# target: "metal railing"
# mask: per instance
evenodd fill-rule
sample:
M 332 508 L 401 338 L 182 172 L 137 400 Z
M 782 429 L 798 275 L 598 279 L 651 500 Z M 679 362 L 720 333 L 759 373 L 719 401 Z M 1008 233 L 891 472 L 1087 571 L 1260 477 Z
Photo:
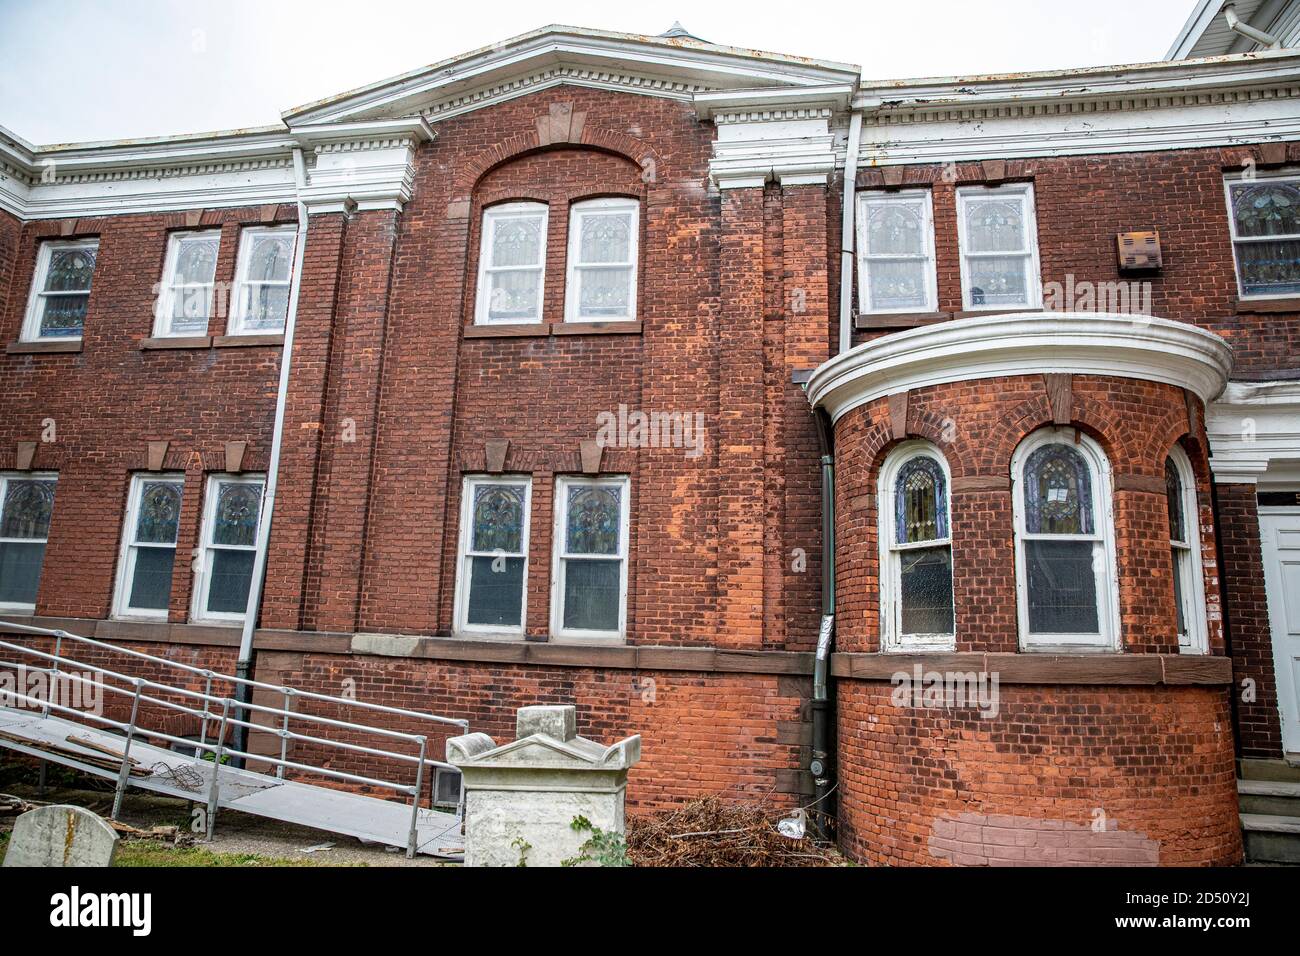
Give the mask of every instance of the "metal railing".
M 4 695 L 39 706 L 45 718 L 53 711 L 75 715 L 79 721 L 90 720 L 123 733 L 125 739 L 115 789 L 112 819 L 118 818 L 124 793 L 130 781 L 132 742 L 144 738 L 176 744 L 211 755 L 212 776 L 207 797 L 207 837 L 213 837 L 223 761 L 232 757 L 274 765 L 276 778 L 283 780 L 287 769 L 386 790 L 411 797 L 411 812 L 406 855 L 413 857 L 417 848 L 420 802 L 427 767 L 459 772 L 456 767 L 428 756 L 429 735 L 394 730 L 371 723 L 328 717 L 294 708 L 296 702 L 311 701 L 331 706 L 453 726 L 465 735 L 469 721 L 261 682 L 190 665 L 64 631 L 0 621 L 0 632 L 26 633 L 55 639 L 53 654 L 26 645 L 0 640 L 0 648 L 49 664 L 38 668 L 16 661 L 0 660 L 0 667 L 24 668 L 48 674 L 51 682 L 44 699 L 14 690 Z M 362 775 L 289 758 L 290 741 L 414 765 L 414 779 L 412 783 Z M 66 644 L 80 644 L 189 675 L 204 686 L 202 691 L 122 673 L 67 654 Z M 58 680 L 79 681 L 101 691 L 130 698 L 130 718 L 126 723 L 53 701 Z M 141 725 L 141 704 L 194 717 L 200 725 L 199 741 Z M 227 732 L 237 726 L 279 738 L 279 756 L 234 749 L 226 744 Z M 404 742 L 416 752 L 410 753 L 320 736 L 332 729 Z M 279 707 L 235 700 L 238 685 L 280 696 Z M 290 729 L 291 721 L 321 725 L 327 729 L 307 734 Z M 463 787 L 454 814 L 457 821 L 464 817 Z M 192 706 L 145 692 L 154 691 L 196 703 Z M 214 693 L 214 685 L 228 685 L 228 694 Z M 436 784 L 430 786 L 430 808 L 436 799 Z M 255 715 L 265 715 L 267 723 L 252 722 Z

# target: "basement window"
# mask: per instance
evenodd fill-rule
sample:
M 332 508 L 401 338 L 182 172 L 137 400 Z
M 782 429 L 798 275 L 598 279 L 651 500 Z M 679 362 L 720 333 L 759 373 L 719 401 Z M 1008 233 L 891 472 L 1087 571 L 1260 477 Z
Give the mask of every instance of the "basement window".
M 206 336 L 211 315 L 215 272 L 220 243 L 220 230 L 208 230 L 200 232 L 172 233 L 169 238 L 155 321 L 154 337 Z
M 232 302 L 232 309 L 227 334 L 234 336 L 284 333 L 290 297 L 296 230 L 294 226 L 247 227 L 241 232 Z
M 573 203 L 570 217 L 565 319 L 569 322 L 612 321 L 632 321 L 637 316 L 637 263 L 639 204 L 635 199 L 605 198 Z
M 170 602 L 183 490 L 183 475 L 133 475 L 130 490 L 117 581 L 114 613 L 116 617 L 166 620 Z
M 626 477 L 594 478 L 562 477 L 557 479 L 552 606 L 552 633 L 561 638 L 622 639 L 626 625 L 629 483 Z
M 936 277 L 931 193 L 928 189 L 892 193 L 869 192 L 860 194 L 857 243 L 859 260 L 859 311 L 864 314 L 928 313 L 937 310 Z
M 241 622 L 245 616 L 252 576 L 265 478 L 260 476 L 212 475 L 208 481 L 202 530 L 202 556 L 196 582 L 193 615 L 194 620 L 216 623 Z
M 464 481 L 461 512 L 460 547 L 456 603 L 457 631 L 468 634 L 521 636 L 525 623 L 531 481 L 527 478 L 467 476 Z
M 1300 176 L 1272 176 L 1257 173 L 1252 177 L 1226 180 L 1230 227 L 1240 298 L 1247 299 L 1289 298 L 1300 296 Z
M 21 336 L 22 342 L 78 340 L 82 337 L 92 281 L 97 259 L 98 240 L 88 240 L 43 242 L 39 247 L 29 302 Z
M 542 323 L 548 208 L 544 203 L 516 202 L 490 207 L 483 212 L 476 304 L 475 324 L 484 325 L 504 323 Z
M 1009 184 L 995 187 L 965 187 L 957 191 L 959 244 L 964 309 L 972 311 L 989 310 L 1035 309 L 1041 307 L 1041 283 L 1032 184 Z
M 23 613 L 34 613 L 54 503 L 57 480 L 56 474 L 0 473 L 0 610 Z

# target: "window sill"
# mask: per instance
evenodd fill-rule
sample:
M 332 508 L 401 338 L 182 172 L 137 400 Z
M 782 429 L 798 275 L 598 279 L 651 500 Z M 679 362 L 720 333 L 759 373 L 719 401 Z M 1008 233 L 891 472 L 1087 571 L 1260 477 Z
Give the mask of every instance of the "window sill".
M 641 320 L 630 320 L 601 322 L 578 322 L 483 325 L 471 325 L 464 328 L 464 339 L 528 337 L 546 337 L 554 335 L 593 335 L 612 334 L 639 335 L 644 331 Z
M 545 337 L 550 334 L 549 325 L 541 323 L 525 323 L 509 324 L 504 323 L 488 325 L 474 325 L 464 328 L 464 338 L 536 337 Z
M 574 322 L 558 323 L 552 326 L 553 334 L 560 335 L 609 334 L 641 334 L 643 330 L 641 320 L 623 320 L 621 321 L 595 322 Z
M 74 340 L 59 340 L 9 343 L 6 347 L 6 354 L 78 353 L 82 352 L 82 339 Z
M 1006 308 L 998 307 L 994 308 L 965 310 L 954 313 L 953 317 L 957 319 L 970 318 L 982 316 L 990 316 L 1046 312 L 1042 306 L 1027 306 L 1020 308 Z
M 1235 310 L 1237 314 L 1268 313 L 1300 312 L 1300 297 L 1279 298 L 1271 299 L 1251 299 L 1238 297 L 1235 301 Z
M 213 339 L 209 336 L 194 336 L 178 337 L 151 337 L 140 340 L 138 348 L 142 350 L 203 349 L 210 348 Z
M 221 335 L 212 337 L 212 346 L 217 348 L 230 347 L 273 346 L 284 346 L 284 334 L 248 334 L 246 335 Z
M 953 312 L 927 312 L 925 313 L 882 313 L 858 314 L 855 318 L 855 328 L 859 330 L 898 329 L 918 327 L 952 319 Z

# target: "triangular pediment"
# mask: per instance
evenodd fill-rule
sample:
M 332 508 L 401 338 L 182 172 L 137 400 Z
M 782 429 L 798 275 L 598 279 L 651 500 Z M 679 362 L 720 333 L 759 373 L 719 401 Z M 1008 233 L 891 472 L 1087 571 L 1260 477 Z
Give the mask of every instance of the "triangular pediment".
M 550 26 L 365 87 L 286 111 L 282 116 L 288 125 L 363 121 L 417 115 L 435 121 L 560 84 L 612 89 L 685 100 L 700 92 L 810 86 L 855 82 L 861 73 L 856 66 L 723 46 L 681 36 L 650 37 L 561 26 Z

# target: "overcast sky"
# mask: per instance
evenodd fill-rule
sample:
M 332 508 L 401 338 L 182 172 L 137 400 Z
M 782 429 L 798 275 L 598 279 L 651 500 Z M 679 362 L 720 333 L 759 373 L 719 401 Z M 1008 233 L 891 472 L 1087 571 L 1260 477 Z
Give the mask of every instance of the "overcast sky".
M 860 64 L 869 79 L 1061 68 L 1162 59 L 1196 0 L 824 0 L 661 3 L 561 0 L 450 2 L 439 0 L 80 0 L 0 0 L 0 124 L 36 144 L 142 137 L 276 124 L 282 111 L 553 23 L 646 34 L 662 33 L 678 18 L 693 34 L 712 42 Z

